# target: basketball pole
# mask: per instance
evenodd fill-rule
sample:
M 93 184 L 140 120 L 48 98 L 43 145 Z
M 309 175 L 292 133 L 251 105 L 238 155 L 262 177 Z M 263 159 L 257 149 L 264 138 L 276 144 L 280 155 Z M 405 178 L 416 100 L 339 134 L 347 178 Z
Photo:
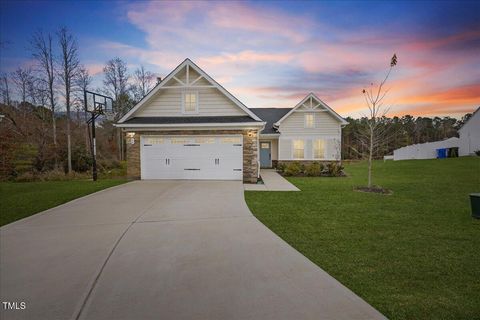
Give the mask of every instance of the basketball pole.
M 95 131 L 96 133 L 95 126 L 95 115 L 96 114 L 92 113 L 92 140 L 93 156 L 92 169 L 93 177 L 93 181 L 97 181 L 97 172 L 96 153 L 96 136 Z

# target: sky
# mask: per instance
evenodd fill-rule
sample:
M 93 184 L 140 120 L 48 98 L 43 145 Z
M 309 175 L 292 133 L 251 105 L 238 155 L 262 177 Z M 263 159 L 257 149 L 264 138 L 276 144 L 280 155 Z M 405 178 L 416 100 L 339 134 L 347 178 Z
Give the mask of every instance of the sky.
M 94 77 L 94 86 L 101 86 L 103 77 L 102 68 L 106 61 L 117 56 L 127 62 L 130 72 L 141 65 L 163 78 L 187 57 L 192 60 L 245 104 L 249 107 L 294 107 L 307 93 L 312 92 L 343 116 L 357 117 L 367 113 L 362 89 L 377 85 L 385 76 L 389 68 L 391 56 L 396 53 L 399 62 L 392 71 L 386 86 L 388 92 L 385 104 L 389 109 L 389 115 L 440 116 L 459 117 L 480 107 L 480 2 L 444 1 L 420 2 L 356 1 L 352 2 L 284 1 L 201 2 L 161 1 L 1 1 L 0 6 L 0 72 L 10 72 L 19 67 L 27 67 L 35 65 L 29 49 L 29 41 L 33 32 L 39 29 L 53 33 L 63 24 L 77 37 L 81 61 Z

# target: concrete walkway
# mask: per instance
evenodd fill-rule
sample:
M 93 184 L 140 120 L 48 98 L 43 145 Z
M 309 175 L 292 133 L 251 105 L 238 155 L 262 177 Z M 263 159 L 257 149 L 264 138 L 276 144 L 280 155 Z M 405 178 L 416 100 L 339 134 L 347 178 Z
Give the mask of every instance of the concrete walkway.
M 0 310 L 0 319 L 383 319 L 382 315 L 271 232 L 251 214 L 243 199 L 243 188 L 241 182 L 199 181 L 138 181 L 102 191 L 0 228 L 0 301 L 26 302 L 25 310 Z
M 262 184 L 244 184 L 244 189 L 248 191 L 300 191 L 299 189 L 284 178 L 273 169 L 261 169 L 260 173 L 262 179 L 264 183 Z

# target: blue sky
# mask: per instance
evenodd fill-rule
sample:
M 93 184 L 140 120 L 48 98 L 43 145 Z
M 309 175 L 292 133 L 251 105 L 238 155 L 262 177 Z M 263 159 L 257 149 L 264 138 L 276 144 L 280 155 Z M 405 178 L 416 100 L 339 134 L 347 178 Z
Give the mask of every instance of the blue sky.
M 378 83 L 386 71 L 392 54 L 396 52 L 400 60 L 390 79 L 388 103 L 391 107 L 391 114 L 436 115 L 460 116 L 480 105 L 480 4 L 476 2 L 359 2 L 300 2 L 242 2 L 80 1 L 57 1 L 13 2 L 5 1 L 1 3 L 0 24 L 1 47 L 0 70 L 7 72 L 34 64 L 28 49 L 30 36 L 37 28 L 52 33 L 61 25 L 66 25 L 78 38 L 81 61 L 95 77 L 95 85 L 101 85 L 102 67 L 107 60 L 117 56 L 125 60 L 132 71 L 141 64 L 159 76 L 164 76 L 187 57 L 191 59 L 250 107 L 292 107 L 311 90 L 342 115 L 360 116 L 366 108 L 360 91 L 372 82 Z

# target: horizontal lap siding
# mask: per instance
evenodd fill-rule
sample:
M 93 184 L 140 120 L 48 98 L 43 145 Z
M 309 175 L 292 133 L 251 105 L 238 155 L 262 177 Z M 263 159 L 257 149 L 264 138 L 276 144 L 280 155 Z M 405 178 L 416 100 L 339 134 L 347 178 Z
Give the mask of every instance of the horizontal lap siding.
M 242 116 L 247 114 L 233 103 L 216 88 L 198 88 L 191 91 L 198 91 L 199 95 L 199 114 L 189 114 L 185 116 Z M 183 116 L 186 114 L 182 114 L 182 89 L 164 89 L 159 91 L 159 94 L 155 97 L 145 106 L 135 113 L 135 117 L 166 116 Z
M 317 112 L 313 113 L 315 118 L 315 128 L 304 128 L 304 118 L 305 112 L 294 112 L 284 120 L 280 123 L 279 130 L 282 135 L 295 135 L 299 134 L 304 135 L 318 134 L 329 135 L 336 135 L 341 133 L 341 128 L 340 124 L 337 119 L 336 119 L 327 112 Z

